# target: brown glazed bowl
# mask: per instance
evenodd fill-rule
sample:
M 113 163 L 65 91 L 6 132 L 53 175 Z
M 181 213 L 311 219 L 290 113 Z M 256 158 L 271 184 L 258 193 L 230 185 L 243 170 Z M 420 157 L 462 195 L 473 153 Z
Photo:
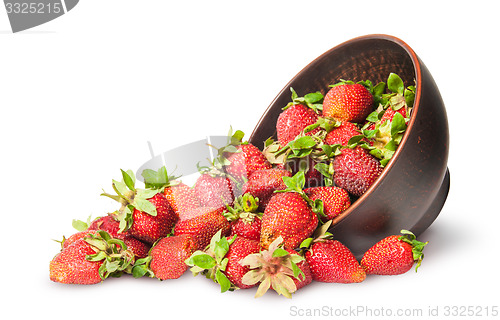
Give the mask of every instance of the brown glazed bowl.
M 416 91 L 414 106 L 407 130 L 396 152 L 375 183 L 345 211 L 334 220 L 330 229 L 336 239 L 344 243 L 359 259 L 367 249 L 386 236 L 400 233 L 401 229 L 411 230 L 417 236 L 429 227 L 439 214 L 447 197 L 450 183 L 450 178 L 447 166 L 449 143 L 449 132 L 446 111 L 437 86 L 428 70 L 413 50 L 403 41 L 395 37 L 387 35 L 368 35 L 352 39 L 333 48 L 318 57 L 298 73 L 283 89 L 266 110 L 249 138 L 249 142 L 257 146 L 263 146 L 264 141 L 270 137 L 276 138 L 276 122 L 281 110 L 291 99 L 290 87 L 294 88 L 299 95 L 319 91 L 325 95 L 329 85 L 337 82 L 341 79 L 357 81 L 369 79 L 374 83 L 387 80 L 389 73 L 394 72 L 402 78 L 406 86 L 415 83 Z

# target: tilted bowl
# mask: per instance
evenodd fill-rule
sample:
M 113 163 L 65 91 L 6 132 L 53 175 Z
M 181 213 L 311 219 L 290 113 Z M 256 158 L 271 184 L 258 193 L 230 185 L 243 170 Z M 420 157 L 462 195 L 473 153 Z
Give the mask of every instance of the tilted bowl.
M 387 35 L 368 35 L 349 40 L 329 50 L 314 60 L 303 69 L 285 86 L 266 110 L 249 138 L 249 142 L 260 147 L 268 137 L 276 138 L 276 122 L 282 109 L 291 99 L 290 86 L 299 94 L 319 91 L 325 95 L 329 85 L 337 82 L 341 79 L 357 81 L 370 80 L 375 84 L 381 81 L 386 82 L 388 75 L 392 72 L 398 74 L 407 86 L 415 83 L 416 89 L 415 101 L 407 129 L 397 150 L 375 183 L 345 211 L 333 220 L 330 230 L 336 239 L 344 243 L 359 258 L 374 244 L 386 236 L 399 233 L 401 229 L 410 230 L 418 236 L 432 224 L 443 207 L 449 190 L 450 178 L 447 163 L 449 144 L 449 134 L 446 110 L 437 86 L 429 71 L 413 50 L 403 41 L 395 37 Z

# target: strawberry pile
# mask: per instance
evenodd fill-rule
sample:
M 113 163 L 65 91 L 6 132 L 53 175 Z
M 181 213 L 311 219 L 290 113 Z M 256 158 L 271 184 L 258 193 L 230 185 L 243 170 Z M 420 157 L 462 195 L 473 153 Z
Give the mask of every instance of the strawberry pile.
M 222 292 L 257 287 L 256 298 L 270 289 L 288 298 L 299 289 L 314 281 L 334 283 L 360 283 L 370 274 L 396 275 L 408 272 L 416 262 L 418 268 L 423 257 L 422 250 L 426 244 L 416 240 L 414 234 L 406 230 L 382 240 L 366 252 L 361 261 L 357 260 L 350 250 L 328 232 L 333 220 L 343 212 L 374 183 L 398 147 L 410 117 L 415 91 L 413 86 L 405 87 L 398 75 L 390 74 L 387 83 L 341 81 L 331 87 L 325 96 L 318 92 L 301 97 L 292 89 L 292 100 L 283 110 L 276 123 L 277 141 L 267 140 L 263 151 L 249 142 L 243 142 L 243 131 L 230 132 L 228 144 L 217 150 L 217 156 L 209 166 L 199 167 L 200 175 L 192 187 L 169 175 L 164 167 L 157 170 L 146 169 L 141 174 L 144 179 L 144 187 L 139 189 L 134 172 L 121 170 L 122 180 L 112 180 L 113 193 L 102 192 L 105 196 L 117 202 L 116 211 L 87 222 L 73 220 L 73 226 L 79 231 L 61 242 L 61 250 L 50 263 L 50 280 L 70 284 L 97 284 L 110 277 L 117 277 L 127 274 L 137 278 L 146 276 L 163 280 L 180 278 L 188 269 L 195 275 L 202 274 L 220 285 Z

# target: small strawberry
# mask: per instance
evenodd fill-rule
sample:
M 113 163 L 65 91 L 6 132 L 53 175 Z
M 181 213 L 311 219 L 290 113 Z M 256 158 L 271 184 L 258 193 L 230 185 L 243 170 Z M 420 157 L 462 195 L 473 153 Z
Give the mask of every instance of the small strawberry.
M 222 230 L 222 235 L 225 236 L 230 232 L 230 224 L 223 214 L 225 210 L 224 208 L 199 207 L 191 210 L 184 213 L 183 218 L 176 223 L 174 230 L 174 235 L 187 234 L 193 236 L 196 240 L 198 250 L 203 250 L 210 243 L 210 239 L 220 230 Z
M 123 182 L 113 180 L 113 188 L 118 195 L 112 195 L 105 193 L 101 195 L 109 197 L 119 202 L 122 206 L 118 211 L 114 213 L 115 218 L 119 220 L 120 232 L 126 231 L 135 238 L 150 244 L 163 237 L 167 236 L 171 231 L 175 223 L 179 219 L 177 215 L 169 204 L 164 195 L 157 190 L 151 189 L 141 189 L 135 188 L 135 177 L 131 171 L 126 172 L 122 170 Z
M 242 283 L 243 276 L 249 271 L 248 267 L 242 266 L 239 262 L 248 255 L 259 252 L 259 243 L 258 241 L 236 236 L 228 237 L 222 237 L 221 232 L 217 232 L 211 240 L 210 246 L 204 251 L 196 251 L 190 258 L 186 260 L 186 264 L 191 266 L 191 270 L 194 276 L 201 273 L 221 286 L 221 292 L 230 291 L 237 289 L 246 289 L 255 286 Z
M 251 194 L 247 193 L 242 196 L 237 197 L 232 207 L 227 207 L 228 211 L 223 213 L 226 218 L 231 222 L 231 229 L 230 236 L 237 235 L 249 239 L 259 241 L 260 237 L 261 222 L 262 212 L 258 212 L 259 200 L 254 198 Z
M 107 216 L 99 217 L 92 221 L 87 230 L 103 230 L 109 233 L 112 237 L 116 237 L 119 233 L 120 227 L 119 221 L 115 219 L 112 215 L 105 215 Z
M 333 167 L 334 173 L 333 177 L 335 185 L 343 189 L 356 196 L 361 196 L 372 185 L 382 172 L 382 168 L 380 164 L 367 150 L 358 146 L 352 149 L 350 148 L 343 148 L 341 154 L 335 157 L 333 161 Z
M 261 250 L 260 252 L 247 255 L 244 259 L 240 260 L 240 264 L 251 269 L 242 277 L 241 282 L 248 286 L 253 286 L 260 283 L 255 298 L 262 296 L 270 287 L 280 295 L 290 298 L 294 292 L 312 282 L 312 275 L 307 261 L 293 250 L 285 250 L 283 247 L 283 239 L 280 235 L 269 246 L 268 250 Z
M 302 104 L 287 106 L 284 111 L 279 115 L 276 126 L 278 142 L 281 146 L 285 146 L 299 135 L 309 126 L 315 124 L 318 119 L 318 114 L 313 110 Z M 305 134 L 307 135 L 312 135 L 320 129 L 315 129 Z
M 416 236 L 412 232 L 405 230 L 401 230 L 402 236 L 395 235 L 389 236 L 376 243 L 376 244 L 365 252 L 361 261 L 361 266 L 365 269 L 367 274 L 388 275 L 396 275 L 405 273 L 411 269 L 414 263 L 416 263 L 415 272 L 418 269 L 424 256 L 422 251 L 428 242 L 424 243 L 416 240 Z
M 323 103 L 323 116 L 333 118 L 340 121 L 346 121 L 358 123 L 364 123 L 365 118 L 373 111 L 373 106 L 374 100 L 373 96 L 367 88 L 361 84 L 357 84 L 350 82 L 340 82 L 332 87 L 325 96 Z
M 186 211 L 200 206 L 199 201 L 195 194 L 194 190 L 180 181 L 176 180 L 177 177 L 169 176 L 164 165 L 157 171 L 150 169 L 143 170 L 142 174 L 146 188 L 153 189 L 159 189 L 165 196 L 168 202 L 175 212 L 179 217 Z
M 341 188 L 334 186 L 325 186 L 323 187 L 316 187 L 304 189 L 304 191 L 309 198 L 314 201 L 320 199 L 318 200 L 322 200 L 323 206 L 323 210 L 324 216 L 320 218 L 324 222 L 331 220 L 350 207 L 351 203 L 349 195 L 347 191 Z
M 86 236 L 75 241 L 71 244 L 63 249 L 53 259 L 50 263 L 50 279 L 53 281 L 68 284 L 95 284 L 101 282 L 109 276 L 119 275 L 124 271 L 129 270 L 134 262 L 135 258 L 133 254 L 127 248 L 123 241 L 111 238 L 112 237 L 103 230 L 98 232 L 89 232 Z
M 161 280 L 176 279 L 180 277 L 188 268 L 184 261 L 196 250 L 197 244 L 191 235 L 183 234 L 181 235 L 171 236 L 163 238 L 154 244 L 146 258 L 136 261 L 132 270 L 133 277 L 138 278 L 147 275 L 150 277 L 155 277 Z
M 285 176 L 290 178 L 292 175 L 289 170 L 281 169 L 267 169 L 265 170 L 257 170 L 252 173 L 249 177 L 248 181 L 245 186 L 245 192 L 247 192 L 259 199 L 259 210 L 264 211 L 269 201 L 274 194 L 274 191 L 278 190 L 282 190 L 286 189 L 286 185 L 284 183 L 282 178 Z
M 343 146 L 347 146 L 350 139 L 355 136 L 361 135 L 361 132 L 356 124 L 346 121 L 342 121 L 340 125 L 334 128 L 329 132 L 326 135 L 325 139 L 325 143 L 330 145 L 339 144 Z
M 271 199 L 266 208 L 262 217 L 261 230 L 261 237 L 260 241 L 262 249 L 268 249 L 270 244 L 279 237 L 283 238 L 283 245 L 285 249 L 294 249 L 306 238 L 310 236 L 316 228 L 318 224 L 318 217 L 311 207 L 305 194 L 302 189 L 305 182 L 304 172 L 299 172 L 293 177 L 282 177 L 288 189 L 278 191 Z
M 316 239 L 308 238 L 301 244 L 301 248 L 306 248 L 304 255 L 310 267 L 313 280 L 321 282 L 336 283 L 356 283 L 364 281 L 366 274 L 364 270 L 360 265 L 350 250 L 339 241 L 330 239 L 331 235 L 327 231 L 331 224 L 331 220 L 316 230 Z

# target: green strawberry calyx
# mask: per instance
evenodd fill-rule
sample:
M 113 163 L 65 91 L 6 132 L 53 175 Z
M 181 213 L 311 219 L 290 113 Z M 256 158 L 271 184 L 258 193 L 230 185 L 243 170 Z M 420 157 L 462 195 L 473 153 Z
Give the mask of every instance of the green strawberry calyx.
M 224 211 L 223 215 L 225 216 L 228 221 L 235 221 L 241 219 L 246 223 L 252 223 L 255 219 L 255 217 L 262 217 L 263 213 L 258 211 L 259 202 L 259 198 L 253 197 L 250 193 L 246 193 L 239 196 L 233 202 L 232 206 L 226 204 L 227 211 Z
M 255 296 L 257 298 L 263 295 L 271 287 L 279 294 L 284 296 L 290 298 L 297 289 L 293 279 L 304 280 L 305 276 L 302 270 L 296 265 L 305 259 L 297 254 L 293 254 L 282 248 L 283 238 L 280 236 L 270 244 L 269 249 L 258 253 L 250 254 L 244 258 L 239 263 L 243 266 L 247 266 L 251 269 L 242 277 L 242 283 L 249 285 L 253 285 L 260 283 Z
M 287 104 L 282 110 L 286 110 L 288 108 L 293 105 L 304 105 L 314 110 L 317 114 L 321 114 L 323 107 L 323 98 L 324 98 L 323 94 L 319 92 L 309 93 L 301 97 L 297 93 L 291 86 L 290 90 L 292 94 L 291 97 L 292 101 Z
M 423 242 L 416 240 L 416 236 L 410 231 L 404 229 L 400 231 L 402 235 L 398 239 L 407 243 L 411 245 L 412 246 L 412 250 L 413 258 L 416 263 L 415 272 L 417 272 L 418 268 L 419 268 L 424 257 L 423 251 L 424 247 L 429 243 L 427 242 Z
M 179 177 L 171 175 L 169 175 L 165 166 L 162 166 L 156 171 L 152 169 L 144 169 L 141 175 L 144 180 L 145 187 L 149 189 L 159 189 L 162 193 L 165 188 L 173 186 L 180 184 Z
M 311 200 L 303 190 L 305 185 L 305 176 L 304 171 L 298 171 L 295 175 L 291 177 L 283 176 L 282 179 L 287 188 L 282 190 L 278 190 L 274 191 L 275 193 L 288 192 L 295 192 L 301 195 L 301 196 L 307 203 L 311 208 L 313 212 L 317 215 L 321 224 L 322 218 L 327 216 L 324 213 L 324 207 L 322 199 Z
M 136 188 L 135 185 L 136 181 L 134 173 L 130 170 L 125 171 L 121 169 L 122 177 L 122 181 L 113 180 L 112 186 L 114 191 L 116 192 L 116 196 L 105 192 L 100 195 L 108 197 L 120 203 L 122 207 L 115 212 L 113 214 L 120 223 L 120 228 L 119 233 L 129 229 L 133 223 L 133 213 L 135 209 L 153 216 L 157 215 L 156 207 L 148 200 L 160 192 L 160 189 L 150 189 L 148 188 L 144 189 Z
M 225 274 L 228 261 L 228 258 L 225 257 L 231 245 L 236 239 L 236 235 L 230 238 L 223 237 L 221 236 L 222 230 L 219 230 L 212 238 L 210 244 L 205 251 L 199 250 L 195 251 L 185 262 L 189 267 L 194 276 L 202 273 L 208 278 L 219 284 L 221 288 L 221 292 L 233 291 L 239 288 L 230 281 Z
M 135 260 L 134 254 L 130 251 L 122 240 L 113 238 L 105 231 L 99 230 L 96 235 L 90 233 L 83 238 L 94 250 L 95 254 L 85 256 L 87 261 L 104 261 L 99 270 L 99 275 L 103 280 L 110 276 L 119 277 L 124 272 L 130 273 Z

